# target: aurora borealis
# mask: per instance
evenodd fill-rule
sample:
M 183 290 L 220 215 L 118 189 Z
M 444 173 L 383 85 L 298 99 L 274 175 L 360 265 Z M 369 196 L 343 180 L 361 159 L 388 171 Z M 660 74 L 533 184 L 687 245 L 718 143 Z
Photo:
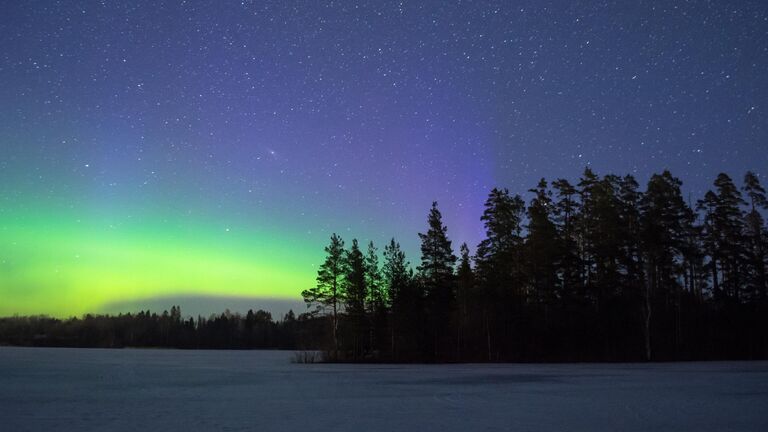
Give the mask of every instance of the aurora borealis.
M 489 189 L 498 185 L 522 194 L 543 177 L 576 178 L 586 165 L 600 172 L 633 173 L 641 183 L 665 167 L 681 178 L 694 199 L 707 189 L 718 172 L 768 174 L 768 4 L 760 1 L 691 2 L 687 3 L 559 2 L 547 7 L 538 2 L 201 2 L 181 1 L 5 2 L 0 15 L 0 313 L 68 315 L 103 311 L 120 302 L 190 295 L 254 299 L 246 307 L 259 307 L 259 298 L 298 300 L 300 291 L 311 286 L 330 233 L 382 244 L 395 235 L 415 263 L 418 238 L 432 200 L 438 200 L 455 247 L 465 241 L 472 247 L 482 238 L 481 207 Z
M 43 211 L 4 221 L 3 244 L 11 258 L 4 261 L 4 305 L 15 305 L 14 309 L 3 312 L 38 314 L 41 309 L 69 313 L 100 310 L 111 303 L 139 299 L 148 299 L 167 293 L 216 296 L 223 292 L 230 296 L 281 298 L 306 281 L 306 270 L 312 271 L 311 266 L 303 272 L 298 270 L 318 259 L 314 250 L 281 246 L 279 240 L 269 233 L 242 229 L 240 233 L 228 228 L 217 235 L 211 224 L 171 223 L 149 218 L 133 222 L 107 222 L 103 219 L 79 219 L 73 214 L 63 211 L 52 217 L 39 216 Z

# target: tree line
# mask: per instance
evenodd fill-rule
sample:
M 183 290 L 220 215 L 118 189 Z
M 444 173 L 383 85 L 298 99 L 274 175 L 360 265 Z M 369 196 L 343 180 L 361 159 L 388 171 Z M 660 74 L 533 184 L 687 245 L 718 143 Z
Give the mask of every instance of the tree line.
M 228 311 L 207 317 L 183 317 L 180 307 L 174 306 L 160 314 L 143 311 L 134 314 L 104 315 L 86 315 L 81 318 L 60 319 L 44 316 L 0 318 L 0 345 L 103 348 L 152 347 L 191 349 L 309 349 L 318 348 L 313 343 L 318 340 L 321 329 L 319 321 L 305 314 L 298 317 L 291 310 L 279 321 L 273 320 L 271 313 L 261 310 L 250 310 L 244 315 Z
M 322 345 L 329 361 L 612 361 L 768 358 L 768 233 L 762 214 L 768 207 L 768 200 L 757 175 L 748 171 L 740 188 L 727 174 L 718 174 L 712 189 L 694 203 L 685 199 L 681 191 L 682 182 L 668 171 L 652 176 L 643 192 L 633 176 L 598 175 L 587 167 L 575 185 L 563 178 L 550 183 L 543 179 L 530 192 L 529 200 L 498 187 L 489 192 L 481 218 L 487 234 L 471 255 L 468 245 L 462 243 L 456 255 L 436 202 L 431 205 L 426 233 L 420 233 L 421 259 L 414 272 L 398 242 L 393 238 L 380 255 L 372 241 L 363 247 L 354 238 L 348 248 L 341 237 L 333 233 L 317 275 L 316 286 L 301 293 L 313 316 L 325 323 Z
M 682 197 L 682 182 L 667 171 L 652 176 L 643 192 L 633 176 L 599 175 L 587 168 L 575 185 L 563 178 L 549 183 L 543 179 L 530 191 L 529 200 L 498 187 L 489 192 L 481 219 L 487 234 L 472 254 L 465 243 L 455 252 L 436 202 L 429 209 L 427 231 L 419 234 L 422 255 L 414 267 L 394 238 L 381 251 L 371 242 L 363 246 L 354 238 L 348 246 L 337 234 L 332 235 L 317 275 L 316 286 L 301 293 L 309 309 L 297 317 L 292 311 L 277 321 L 263 310 L 184 318 L 178 305 L 160 314 L 143 311 L 135 314 L 87 315 L 81 318 L 21 317 L 0 318 L 0 344 L 39 346 L 107 347 L 157 347 L 225 349 L 267 348 L 321 350 L 330 361 L 436 362 L 499 361 L 605 361 L 747 359 L 768 359 L 768 231 L 762 214 L 768 209 L 766 193 L 755 173 L 747 173 L 740 187 L 726 174 L 718 174 L 711 190 L 694 203 Z

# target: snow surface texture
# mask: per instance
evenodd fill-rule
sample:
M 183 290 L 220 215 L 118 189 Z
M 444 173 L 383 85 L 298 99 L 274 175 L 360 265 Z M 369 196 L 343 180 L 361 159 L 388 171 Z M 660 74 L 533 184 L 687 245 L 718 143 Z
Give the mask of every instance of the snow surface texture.
M 644 364 L 375 365 L 292 364 L 290 352 L 246 351 L 104 350 L 0 348 L 0 431 L 109 431 L 213 431 L 259 430 L 277 431 L 493 431 L 768 431 L 768 362 Z

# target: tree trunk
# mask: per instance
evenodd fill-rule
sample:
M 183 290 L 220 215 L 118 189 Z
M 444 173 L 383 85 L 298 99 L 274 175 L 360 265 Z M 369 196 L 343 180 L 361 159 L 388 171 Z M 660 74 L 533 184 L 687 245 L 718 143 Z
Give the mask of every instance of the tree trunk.
M 644 333 L 645 357 L 646 361 L 651 361 L 651 342 L 650 331 L 651 309 L 650 298 L 647 292 L 646 294 L 645 303 L 645 310 Z
M 649 268 L 648 276 L 645 284 L 644 301 L 645 299 L 644 310 L 644 325 L 643 329 L 644 333 L 644 339 L 645 361 L 651 361 L 651 339 L 650 326 L 652 309 L 651 308 L 651 281 L 655 279 L 655 275 L 651 268 Z
M 332 320 L 333 332 L 334 354 L 334 361 L 337 361 L 339 357 L 339 348 L 337 332 L 338 328 L 338 324 L 337 305 L 335 301 L 333 304 L 333 311 Z
M 394 323 L 391 328 L 391 354 L 393 359 L 397 359 L 396 351 L 395 336 L 395 332 Z
M 491 339 L 490 328 L 489 319 L 487 315 L 487 313 L 485 317 L 485 322 L 487 341 L 487 347 L 488 361 L 492 361 L 492 350 Z

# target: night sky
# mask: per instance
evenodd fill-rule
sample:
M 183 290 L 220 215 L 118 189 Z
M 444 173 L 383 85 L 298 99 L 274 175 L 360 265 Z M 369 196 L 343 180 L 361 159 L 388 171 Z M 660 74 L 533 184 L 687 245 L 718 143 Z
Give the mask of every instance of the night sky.
M 695 202 L 721 170 L 740 180 L 747 169 L 768 177 L 768 3 L 763 1 L 617 2 L 433 2 L 172 2 L 98 1 L 94 2 L 0 1 L 0 315 L 42 313 L 61 315 L 135 308 L 192 298 L 200 311 L 260 307 L 263 298 L 298 303 L 300 290 L 311 287 L 330 233 L 383 243 L 394 235 L 404 245 L 412 263 L 418 262 L 418 231 L 424 231 L 430 202 L 438 200 L 455 247 L 464 241 L 474 246 L 482 239 L 481 207 L 491 187 L 502 186 L 522 195 L 542 177 L 576 179 L 586 165 L 601 173 L 634 174 L 643 185 L 651 174 L 668 168 L 684 181 L 685 193 Z

